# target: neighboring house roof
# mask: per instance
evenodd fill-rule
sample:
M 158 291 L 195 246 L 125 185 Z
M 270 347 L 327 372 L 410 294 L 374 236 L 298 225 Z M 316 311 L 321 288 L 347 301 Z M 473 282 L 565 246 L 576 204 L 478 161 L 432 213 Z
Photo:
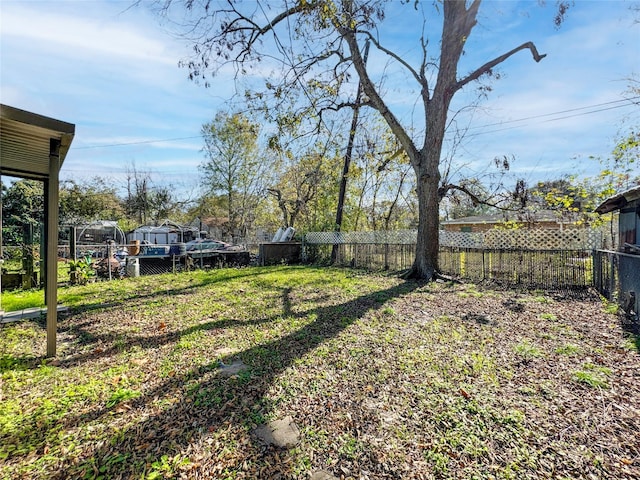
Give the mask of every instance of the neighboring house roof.
M 615 210 L 619 210 L 625 207 L 629 203 L 640 198 L 640 185 L 623 192 L 615 195 L 607 199 L 596 208 L 594 212 L 601 214 L 608 213 Z
M 206 217 L 202 217 L 201 222 L 209 227 L 215 228 L 216 227 L 221 227 L 228 223 L 228 218 L 224 217 L 217 217 L 210 216 Z
M 562 223 L 573 222 L 573 219 L 563 219 L 558 216 L 557 212 L 550 210 L 542 210 L 533 212 L 526 211 L 521 213 L 511 212 L 463 217 L 450 220 L 442 221 L 441 224 L 446 225 L 469 224 L 496 224 L 508 221 L 525 222 L 553 222 Z

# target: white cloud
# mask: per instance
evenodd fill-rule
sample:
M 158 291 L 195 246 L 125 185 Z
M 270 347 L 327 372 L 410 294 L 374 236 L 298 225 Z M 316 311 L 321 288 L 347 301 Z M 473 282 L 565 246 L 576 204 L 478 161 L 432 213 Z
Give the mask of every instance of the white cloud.
M 107 61 L 119 59 L 140 60 L 147 64 L 152 63 L 176 66 L 176 61 L 167 50 L 166 44 L 139 27 L 142 23 L 129 22 L 127 12 L 114 15 L 114 11 L 104 10 L 97 15 L 92 9 L 101 9 L 101 4 L 88 4 L 84 2 L 71 2 L 67 5 L 58 3 L 56 8 L 49 8 L 41 3 L 29 4 L 14 2 L 4 2 L 2 8 L 2 36 L 19 38 L 28 44 L 32 50 L 38 49 L 58 55 L 75 56 L 79 54 L 88 60 L 99 59 Z M 62 10 L 67 13 L 56 13 Z

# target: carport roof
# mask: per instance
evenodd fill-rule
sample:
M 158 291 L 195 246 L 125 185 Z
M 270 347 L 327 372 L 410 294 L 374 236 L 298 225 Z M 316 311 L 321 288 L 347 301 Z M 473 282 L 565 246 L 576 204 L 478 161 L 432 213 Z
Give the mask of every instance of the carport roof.
M 6 105 L 0 104 L 0 174 L 4 175 L 45 180 L 50 176 L 50 166 L 51 140 L 60 140 L 59 159 L 57 168 L 60 168 L 69 149 L 75 133 L 75 125 Z
M 44 239 L 46 264 L 45 289 L 45 303 L 47 307 L 46 323 L 47 333 L 47 358 L 56 355 L 57 316 L 57 242 L 58 234 L 59 182 L 58 173 L 69 149 L 75 133 L 75 125 L 12 107 L 0 104 L 0 176 L 5 175 L 46 181 L 45 200 L 47 205 L 45 214 L 46 224 Z M 4 315 L 0 300 L 0 319 Z M 0 235 L 0 250 L 2 246 L 2 239 Z M 0 211 L 0 224 L 2 216 Z

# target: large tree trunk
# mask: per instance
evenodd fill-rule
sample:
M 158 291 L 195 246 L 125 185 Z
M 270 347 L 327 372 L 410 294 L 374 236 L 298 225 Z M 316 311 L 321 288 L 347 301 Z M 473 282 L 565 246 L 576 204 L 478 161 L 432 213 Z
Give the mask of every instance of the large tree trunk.
M 415 258 L 412 270 L 409 276 L 422 279 L 433 279 L 438 272 L 439 232 L 439 199 L 438 195 L 439 177 L 438 169 L 436 167 L 435 172 L 427 173 L 427 168 L 416 167 L 418 207 L 419 218 Z M 427 164 L 424 158 L 420 165 Z
M 467 10 L 465 2 L 455 1 L 444 2 L 444 21 L 440 60 L 436 84 L 431 99 L 426 88 L 422 92 L 425 109 L 426 132 L 423 148 L 411 159 L 417 178 L 417 190 L 419 214 L 419 221 L 415 260 L 409 276 L 429 280 L 434 279 L 439 272 L 438 258 L 439 246 L 439 207 L 440 201 L 439 190 L 440 176 L 439 167 L 448 111 L 452 97 L 460 87 L 457 83 L 457 68 L 464 44 L 475 22 L 475 17 L 481 0 L 475 0 Z
M 439 272 L 438 256 L 439 250 L 439 215 L 440 159 L 446 127 L 447 115 L 453 92 L 452 86 L 456 79 L 456 68 L 460 50 L 456 50 L 440 61 L 440 67 L 436 85 L 430 99 L 426 96 L 428 92 L 423 92 L 424 97 L 426 130 L 423 147 L 412 157 L 412 163 L 416 175 L 419 219 L 416 248 L 416 255 L 412 270 L 409 276 L 421 279 L 430 280 L 434 279 Z M 447 43 L 443 47 L 443 54 L 446 53 Z M 453 63 L 448 59 L 453 58 Z
M 418 211 L 419 215 L 416 249 L 416 255 L 410 277 L 429 280 L 434 279 L 439 271 L 438 257 L 439 249 L 439 208 L 440 200 L 439 191 L 440 181 L 439 162 L 444 134 L 448 101 L 435 96 L 429 103 L 429 107 L 433 107 L 427 119 L 428 126 L 424 148 L 418 153 L 413 164 L 417 182 Z M 443 104 L 438 104 L 439 99 Z

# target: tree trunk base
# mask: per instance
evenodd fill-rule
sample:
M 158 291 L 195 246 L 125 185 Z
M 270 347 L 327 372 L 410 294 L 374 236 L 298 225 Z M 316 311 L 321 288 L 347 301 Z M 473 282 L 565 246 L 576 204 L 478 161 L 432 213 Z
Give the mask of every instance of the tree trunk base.
M 437 273 L 435 269 L 431 268 L 426 269 L 426 271 L 422 271 L 414 266 L 413 266 L 401 275 L 401 278 L 406 279 L 410 279 L 426 281 L 432 281 L 436 280 Z
M 421 275 L 415 267 L 411 267 L 413 268 L 408 269 L 400 274 L 400 278 L 407 280 L 412 279 L 416 280 L 420 280 L 429 282 L 438 280 L 452 283 L 461 284 L 462 282 L 452 277 L 446 275 L 434 269 L 431 269 L 431 272 Z

